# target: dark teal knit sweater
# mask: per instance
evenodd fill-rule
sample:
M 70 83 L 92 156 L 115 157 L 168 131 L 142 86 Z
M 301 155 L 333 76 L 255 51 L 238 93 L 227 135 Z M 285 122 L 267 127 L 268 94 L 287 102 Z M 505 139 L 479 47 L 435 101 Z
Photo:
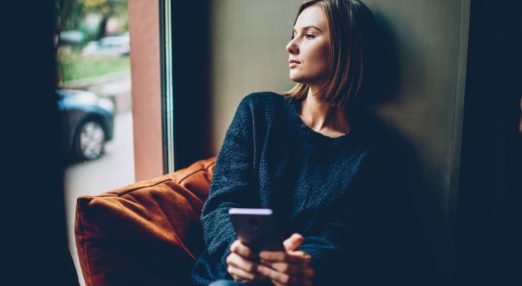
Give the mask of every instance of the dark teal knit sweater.
M 372 149 L 369 137 L 355 127 L 349 134 L 340 137 L 330 138 L 314 131 L 303 123 L 299 116 L 300 101 L 269 92 L 249 94 L 241 102 L 230 125 L 216 163 L 209 196 L 203 208 L 201 217 L 204 229 L 204 237 L 207 249 L 198 259 L 194 266 L 192 276 L 196 285 L 205 285 L 218 279 L 231 279 L 226 270 L 225 260 L 229 253 L 229 246 L 237 238 L 228 216 L 228 209 L 232 207 L 271 208 L 275 214 L 277 226 L 284 238 L 295 232 L 301 233 L 306 239 L 300 249 L 312 255 L 312 264 L 316 271 L 315 285 L 328 285 L 347 275 L 346 268 L 357 251 L 354 247 L 362 232 L 369 233 L 357 226 L 369 218 L 362 219 L 359 204 L 368 205 L 367 195 L 373 193 L 364 189 L 370 188 L 371 174 L 365 174 L 369 154 Z M 386 196 L 376 199 L 375 203 L 381 200 L 387 200 Z M 370 205 L 366 210 L 374 208 Z

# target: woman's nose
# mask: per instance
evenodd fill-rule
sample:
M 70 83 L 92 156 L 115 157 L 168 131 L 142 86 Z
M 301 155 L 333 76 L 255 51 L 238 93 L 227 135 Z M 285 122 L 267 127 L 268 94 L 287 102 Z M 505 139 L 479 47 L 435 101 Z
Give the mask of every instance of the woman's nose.
M 300 51 L 299 50 L 293 38 L 286 46 L 286 51 L 287 49 L 288 53 L 292 54 L 296 54 Z

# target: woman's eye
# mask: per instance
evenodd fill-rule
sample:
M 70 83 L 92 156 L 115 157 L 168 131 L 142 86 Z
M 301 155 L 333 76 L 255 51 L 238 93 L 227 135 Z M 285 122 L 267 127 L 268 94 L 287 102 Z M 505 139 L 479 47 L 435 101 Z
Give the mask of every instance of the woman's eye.
M 305 37 L 307 39 L 314 39 L 316 36 L 312 34 L 306 34 Z

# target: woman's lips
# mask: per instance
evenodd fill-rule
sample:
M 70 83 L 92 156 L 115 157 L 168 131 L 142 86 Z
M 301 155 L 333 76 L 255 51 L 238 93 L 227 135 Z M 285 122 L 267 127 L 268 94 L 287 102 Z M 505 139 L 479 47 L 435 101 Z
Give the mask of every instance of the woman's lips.
M 289 68 L 293 68 L 297 67 L 298 64 L 300 64 L 300 62 L 296 60 L 289 60 Z

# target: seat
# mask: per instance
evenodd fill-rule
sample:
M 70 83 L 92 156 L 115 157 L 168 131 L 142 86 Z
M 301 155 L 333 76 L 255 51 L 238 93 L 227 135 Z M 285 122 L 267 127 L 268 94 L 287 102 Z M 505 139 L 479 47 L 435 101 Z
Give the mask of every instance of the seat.
M 146 181 L 142 181 L 111 191 L 94 196 L 81 196 L 77 200 L 75 223 L 75 236 L 78 254 L 83 275 L 86 285 L 106 286 L 113 285 L 190 285 L 191 268 L 196 258 L 204 248 L 200 212 L 209 190 L 216 156 L 193 163 L 189 167 Z

